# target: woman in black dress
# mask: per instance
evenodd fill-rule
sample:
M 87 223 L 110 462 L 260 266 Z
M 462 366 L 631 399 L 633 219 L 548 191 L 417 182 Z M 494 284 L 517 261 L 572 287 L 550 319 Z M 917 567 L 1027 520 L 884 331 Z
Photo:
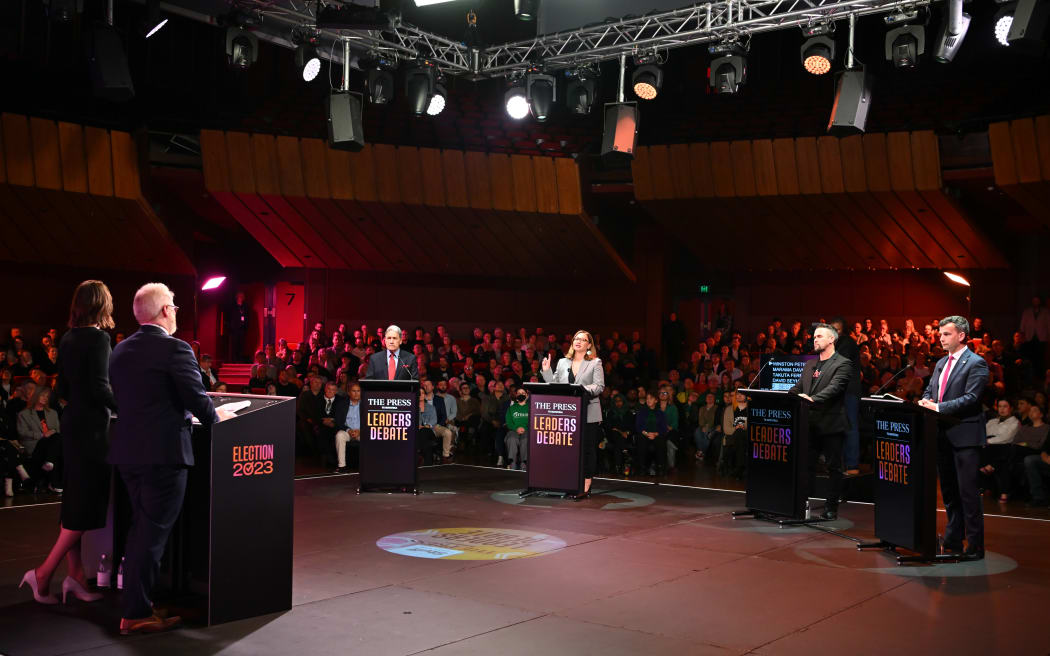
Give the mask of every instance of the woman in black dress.
M 110 414 L 116 407 L 108 375 L 111 348 L 109 335 L 104 330 L 114 328 L 112 295 L 102 281 L 89 280 L 80 284 L 74 294 L 70 311 L 69 330 L 60 341 L 58 365 L 58 393 L 68 404 L 62 416 L 62 438 L 64 469 L 64 493 L 62 501 L 60 534 L 44 563 L 24 575 L 23 582 L 29 584 L 37 601 L 43 603 L 58 603 L 49 592 L 51 578 L 63 558 L 67 561 L 67 575 L 62 584 L 63 602 L 71 591 L 81 601 L 99 600 L 103 595 L 88 592 L 80 548 L 81 537 L 85 531 L 105 527 L 112 469 L 106 463 Z

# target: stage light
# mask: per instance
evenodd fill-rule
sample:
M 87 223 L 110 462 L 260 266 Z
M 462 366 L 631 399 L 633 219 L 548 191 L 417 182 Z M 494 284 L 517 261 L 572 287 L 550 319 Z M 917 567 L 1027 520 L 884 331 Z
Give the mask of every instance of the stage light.
M 806 71 L 815 75 L 822 75 L 830 72 L 835 53 L 835 44 L 833 39 L 823 36 L 818 36 L 808 39 L 801 47 L 801 60 Z
M 969 287 L 971 286 L 970 282 L 965 278 L 957 274 L 945 271 L 944 274 L 948 279 L 957 284 Z
M 368 71 L 368 79 L 367 84 L 369 99 L 373 104 L 380 105 L 386 105 L 393 99 L 395 79 L 392 73 L 384 68 L 376 67 Z
M 717 89 L 719 93 L 737 93 L 740 85 L 746 82 L 747 76 L 747 58 L 741 54 L 730 53 L 712 61 L 710 67 L 710 87 Z
M 534 118 L 541 122 L 546 121 L 549 116 L 556 97 L 556 83 L 554 77 L 546 74 L 536 73 L 530 73 L 525 77 L 526 93 L 526 99 L 530 110 Z
M 143 32 L 146 39 L 150 38 L 166 25 L 169 19 L 161 17 L 160 10 L 160 4 L 159 0 L 147 0 L 146 5 L 146 19 L 143 28 Z
M 657 96 L 662 83 L 662 71 L 657 65 L 647 64 L 637 67 L 632 75 L 632 84 L 635 94 L 640 98 L 644 100 L 652 100 Z
M 935 62 L 946 63 L 951 62 L 961 46 L 969 26 L 971 17 L 962 11 L 962 0 L 949 0 L 945 13 L 945 20 L 938 34 L 934 55 Z
M 319 73 L 321 68 L 321 60 L 315 48 L 311 45 L 305 43 L 297 46 L 295 56 L 296 65 L 302 72 L 302 77 L 304 81 L 309 82 L 315 79 Z
M 405 77 L 405 91 L 411 111 L 417 116 L 423 115 L 427 110 L 434 94 L 435 80 L 433 68 L 425 62 L 407 70 Z
M 258 38 L 250 32 L 239 27 L 228 27 L 226 37 L 226 53 L 229 66 L 237 70 L 246 70 L 256 61 L 258 54 Z
M 577 74 L 571 77 L 566 87 L 566 105 L 571 113 L 579 115 L 584 115 L 589 114 L 596 99 L 596 81 L 581 74 Z
M 885 56 L 888 61 L 892 61 L 897 68 L 914 68 L 918 62 L 918 57 L 924 53 L 925 41 L 925 31 L 921 25 L 903 25 L 887 32 L 885 42 Z
M 996 40 L 1001 46 L 1010 46 L 1007 37 L 1009 32 L 1014 18 L 1012 10 L 1008 10 L 1004 8 L 999 10 L 999 14 L 996 16 L 994 24 L 994 32 Z
M 512 119 L 520 120 L 526 117 L 529 112 L 529 104 L 526 99 L 525 88 L 518 83 L 505 93 L 505 105 L 507 113 Z
M 539 0 L 514 0 L 514 11 L 515 15 L 519 20 L 528 21 L 535 20 L 539 10 Z
M 447 93 L 443 84 L 436 84 L 434 93 L 427 108 L 427 114 L 431 116 L 435 116 L 441 113 L 445 108 L 447 100 Z
M 225 276 L 216 276 L 208 279 L 203 285 L 201 289 L 204 291 L 215 289 L 222 285 L 226 278 Z

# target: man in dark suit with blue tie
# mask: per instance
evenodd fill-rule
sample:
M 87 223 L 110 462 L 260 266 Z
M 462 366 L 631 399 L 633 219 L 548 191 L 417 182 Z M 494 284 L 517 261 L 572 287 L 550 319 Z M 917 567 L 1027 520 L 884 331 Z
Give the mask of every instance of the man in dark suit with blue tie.
M 384 350 L 370 356 L 365 377 L 367 379 L 394 380 L 418 380 L 418 372 L 417 363 L 414 355 L 408 352 L 399 350 L 402 340 L 402 331 L 397 325 L 391 325 L 384 331 Z
M 938 473 L 948 521 L 943 540 L 943 552 L 963 555 L 969 559 L 982 559 L 984 555 L 984 534 L 982 501 L 978 491 L 978 471 L 981 449 L 986 443 L 985 423 L 980 397 L 988 382 L 989 371 L 985 360 L 964 345 L 970 329 L 967 319 L 959 316 L 949 316 L 939 322 L 940 342 L 947 354 L 936 364 L 920 404 L 924 407 L 957 418 L 959 423 L 940 431 L 938 443 Z M 962 544 L 964 533 L 966 540 L 965 552 Z
M 192 417 L 197 417 L 205 427 L 234 415 L 216 410 L 205 392 L 198 364 L 189 344 L 172 336 L 176 328 L 177 307 L 172 292 L 163 284 L 151 283 L 141 287 L 135 295 L 133 310 L 141 329 L 116 346 L 110 359 L 110 379 L 118 409 L 118 418 L 112 430 L 109 462 L 116 466 L 127 488 L 132 512 L 132 524 L 127 537 L 123 596 L 124 613 L 120 623 L 121 635 L 162 631 L 179 624 L 179 617 L 161 618 L 155 614 L 150 597 L 168 537 L 182 506 L 187 480 L 187 468 L 195 464 L 190 439 Z

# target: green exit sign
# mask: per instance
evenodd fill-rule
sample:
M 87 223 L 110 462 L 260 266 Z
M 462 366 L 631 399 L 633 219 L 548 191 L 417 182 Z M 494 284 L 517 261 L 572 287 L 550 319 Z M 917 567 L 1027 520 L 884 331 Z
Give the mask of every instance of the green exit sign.
M 710 293 L 710 289 L 709 285 L 704 284 L 700 284 L 699 287 L 699 293 L 703 294 L 707 294 Z

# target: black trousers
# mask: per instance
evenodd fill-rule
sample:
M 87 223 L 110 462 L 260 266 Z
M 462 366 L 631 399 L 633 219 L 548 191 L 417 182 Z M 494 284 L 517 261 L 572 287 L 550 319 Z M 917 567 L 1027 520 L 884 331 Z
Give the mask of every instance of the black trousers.
M 982 500 L 978 493 L 980 447 L 954 447 L 942 432 L 938 441 L 938 476 L 948 521 L 944 536 L 944 544 L 951 546 L 961 546 L 964 534 L 968 548 L 984 549 L 984 529 Z
M 421 453 L 424 465 L 432 465 L 434 461 L 434 445 L 436 441 L 436 436 L 431 428 L 421 428 L 417 431 L 417 450 Z
M 598 437 L 600 430 L 601 423 L 585 423 L 582 433 L 581 448 L 582 472 L 584 478 L 593 478 L 597 471 L 597 449 Z
M 132 514 L 125 550 L 124 590 L 122 595 L 124 619 L 137 619 L 149 617 L 153 614 L 151 595 L 168 538 L 181 509 L 185 494 L 188 468 L 165 465 L 117 465 L 128 492 Z
M 654 466 L 658 474 L 662 473 L 666 459 L 666 437 L 662 434 L 651 440 L 640 434 L 636 438 L 636 446 L 633 470 L 637 475 L 646 475 L 650 465 Z
M 843 460 L 843 453 L 846 436 L 845 432 L 823 434 L 812 430 L 809 436 L 809 461 L 808 474 L 805 481 L 806 499 L 811 495 L 818 460 L 820 455 L 824 455 L 829 478 L 829 487 L 826 505 L 830 508 L 837 508 L 842 496 Z

